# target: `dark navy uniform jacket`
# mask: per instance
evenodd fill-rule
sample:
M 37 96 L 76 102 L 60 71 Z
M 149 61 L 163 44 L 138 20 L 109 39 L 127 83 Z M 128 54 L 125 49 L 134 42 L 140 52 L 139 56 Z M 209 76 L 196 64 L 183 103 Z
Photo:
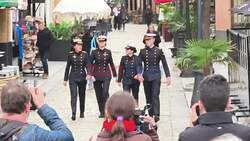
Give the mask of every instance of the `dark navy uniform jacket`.
M 169 77 L 170 75 L 170 74 L 167 62 L 164 54 L 162 50 L 157 47 L 149 48 L 150 47 L 145 47 L 145 48 L 140 50 L 139 56 L 140 62 L 145 62 L 144 63 L 144 68 L 140 67 L 141 69 L 140 68 L 141 73 L 143 68 L 144 69 L 143 74 L 144 80 L 149 81 L 151 81 L 162 78 L 161 77 L 160 62 L 161 60 L 166 77 Z M 140 64 L 142 63 L 138 63 Z
M 92 71 L 92 76 L 94 76 L 96 80 L 106 80 L 111 79 L 111 70 L 114 77 L 116 77 L 117 76 L 115 67 L 113 61 L 111 51 L 107 49 L 106 48 L 102 50 L 98 48 L 99 49 L 94 50 L 91 55 Z
M 231 113 L 223 112 L 207 112 L 209 113 L 202 114 L 198 119 L 199 124 L 193 127 L 189 128 L 188 128 L 181 133 L 180 133 L 179 137 L 179 141 L 210 141 L 214 138 L 218 136 L 222 135 L 226 133 L 230 133 L 240 138 L 244 141 L 249 141 L 250 139 L 250 127 L 245 126 L 235 123 L 233 123 L 232 119 L 232 115 Z
M 139 63 L 138 56 L 134 55 L 130 57 L 130 56 L 127 55 L 122 57 L 120 62 L 118 78 L 118 82 L 121 82 L 121 79 L 123 83 L 131 85 L 129 84 L 138 84 L 139 82 L 139 81 L 134 79 L 134 75 L 135 76 L 137 75 L 139 71 L 138 70 Z
M 86 79 L 86 69 L 89 74 L 91 67 L 91 65 L 90 60 L 88 55 L 85 51 L 79 52 L 81 53 L 76 53 L 72 51 L 72 52 L 69 53 L 68 57 L 67 64 L 65 72 L 64 81 L 70 80 L 81 81 Z M 70 70 L 70 74 L 69 72 Z

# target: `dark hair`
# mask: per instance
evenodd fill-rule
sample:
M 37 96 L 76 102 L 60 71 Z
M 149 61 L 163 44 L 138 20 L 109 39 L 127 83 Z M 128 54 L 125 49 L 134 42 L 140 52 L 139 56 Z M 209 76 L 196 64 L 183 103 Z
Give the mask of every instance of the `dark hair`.
M 132 118 L 135 110 L 135 101 L 133 97 L 126 92 L 117 92 L 111 96 L 108 100 L 106 104 L 106 109 L 108 114 L 112 119 L 116 120 L 117 118 L 117 117 L 121 116 L 125 119 L 124 120 Z M 112 129 L 111 134 L 111 141 L 125 141 L 125 138 L 126 132 L 122 121 L 118 121 L 118 119 Z
M 25 104 L 27 104 L 31 99 L 31 94 L 27 88 L 23 85 L 18 83 L 17 81 L 13 80 L 12 80 L 8 82 L 7 85 L 4 86 L 1 93 L 1 107 L 3 111 L 3 112 L 7 113 L 11 113 L 20 114 L 25 111 Z
M 227 82 L 226 78 L 221 75 L 210 75 L 212 76 L 208 76 L 203 80 L 201 82 L 199 88 L 200 99 L 201 101 L 204 105 L 206 112 L 211 112 L 224 111 L 226 108 L 228 102 L 230 91 L 229 85 Z

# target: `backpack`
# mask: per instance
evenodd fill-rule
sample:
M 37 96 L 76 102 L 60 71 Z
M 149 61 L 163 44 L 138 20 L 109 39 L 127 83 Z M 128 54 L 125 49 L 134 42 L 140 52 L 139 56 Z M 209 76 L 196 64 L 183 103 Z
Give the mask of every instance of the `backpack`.
M 23 130 L 26 124 L 18 121 L 9 121 L 4 119 L 0 119 L 0 141 L 18 141 L 19 139 L 19 137 Z

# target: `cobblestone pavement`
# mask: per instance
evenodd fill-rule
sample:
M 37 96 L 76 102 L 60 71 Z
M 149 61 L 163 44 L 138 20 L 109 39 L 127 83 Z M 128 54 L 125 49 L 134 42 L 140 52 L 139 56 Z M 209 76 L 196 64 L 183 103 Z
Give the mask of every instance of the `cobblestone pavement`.
M 66 62 L 49 62 L 50 76 L 48 80 L 43 80 L 36 78 L 34 79 L 39 79 L 38 84 L 40 86 L 45 90 L 46 94 L 46 102 L 55 109 L 72 131 L 76 141 L 87 141 L 91 135 L 94 135 L 100 131 L 103 119 L 98 119 L 98 115 L 99 115 L 97 103 L 94 91 L 93 89 L 86 91 L 86 104 L 85 119 L 79 119 L 79 107 L 78 110 L 77 117 L 76 121 L 71 121 L 70 98 L 69 89 L 68 85 L 67 87 L 63 86 L 63 79 Z M 178 134 L 188 126 L 189 120 L 189 111 L 187 101 L 183 89 L 182 79 L 178 77 L 179 71 L 174 65 L 175 60 L 171 58 L 170 50 L 167 48 L 172 47 L 172 43 L 164 43 L 164 42 L 159 45 L 164 51 L 166 56 L 171 73 L 172 77 L 172 85 L 168 87 L 163 83 L 162 83 L 161 88 L 160 101 L 161 99 L 161 120 L 159 123 L 159 129 L 158 131 L 161 141 L 177 141 L 178 137 Z M 115 31 L 111 32 L 108 36 L 108 41 L 107 48 L 112 50 L 113 57 L 115 65 L 118 66 L 120 61 L 121 56 L 125 53 L 124 48 L 128 43 L 132 43 L 133 45 L 137 46 L 137 49 L 144 47 L 142 40 L 144 34 L 146 30 L 146 25 L 140 25 L 128 24 L 125 32 L 121 31 Z M 30 116 L 29 121 L 33 123 L 38 123 L 41 127 L 47 128 L 43 122 L 34 111 Z M 145 105 L 145 98 L 143 88 L 141 84 L 139 95 L 139 106 L 142 107 Z M 110 94 L 123 89 L 116 84 L 114 79 L 112 79 L 110 87 Z M 33 78 L 27 78 L 31 83 Z M 162 77 L 162 82 L 164 81 L 164 77 Z

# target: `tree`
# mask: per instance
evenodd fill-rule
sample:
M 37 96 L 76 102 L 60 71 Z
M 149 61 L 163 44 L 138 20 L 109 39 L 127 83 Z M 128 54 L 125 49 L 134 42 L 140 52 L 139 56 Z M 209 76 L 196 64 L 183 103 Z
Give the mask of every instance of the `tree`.
M 210 37 L 210 17 L 211 5 L 210 7 L 211 3 L 211 0 L 203 0 L 203 20 L 202 24 L 203 23 L 202 27 L 203 33 L 203 39 L 209 39 Z

